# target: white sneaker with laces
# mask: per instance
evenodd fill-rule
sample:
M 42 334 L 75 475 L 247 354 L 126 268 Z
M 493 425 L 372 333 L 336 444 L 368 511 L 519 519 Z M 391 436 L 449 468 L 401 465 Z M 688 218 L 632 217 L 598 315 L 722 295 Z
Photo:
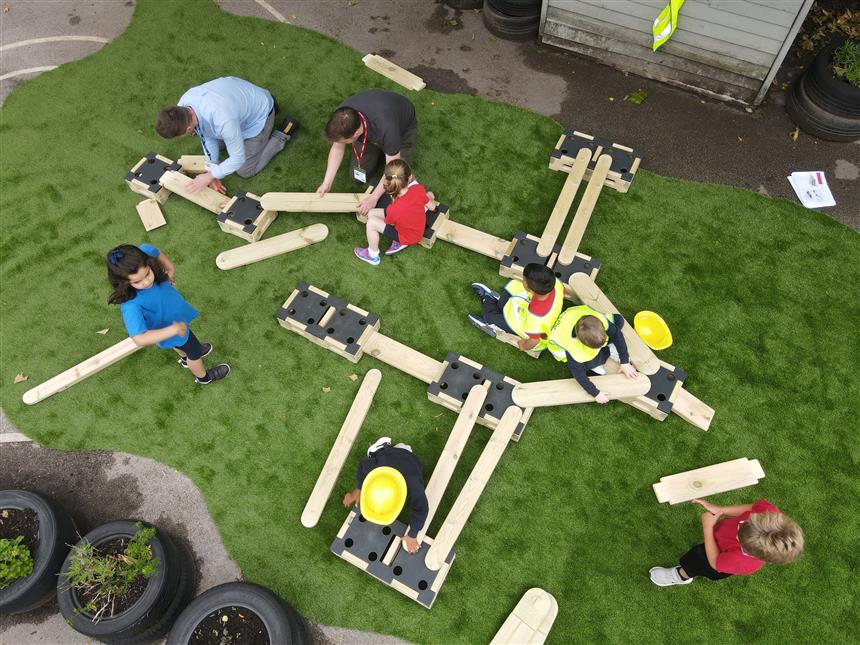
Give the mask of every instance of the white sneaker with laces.
M 386 445 L 390 445 L 392 440 L 390 437 L 381 437 L 373 444 L 368 448 L 367 455 L 368 456 L 380 449 Z
M 650 579 L 656 586 L 664 587 L 678 585 L 685 585 L 693 582 L 693 578 L 683 579 L 680 575 L 678 567 L 654 567 L 649 570 Z

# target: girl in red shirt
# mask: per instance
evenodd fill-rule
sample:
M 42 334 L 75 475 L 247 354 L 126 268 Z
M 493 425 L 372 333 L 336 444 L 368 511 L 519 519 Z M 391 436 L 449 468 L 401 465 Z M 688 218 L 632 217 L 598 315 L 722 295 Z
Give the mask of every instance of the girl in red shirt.
M 795 561 L 801 554 L 804 547 L 804 535 L 799 526 L 766 500 L 757 500 L 754 504 L 730 506 L 717 506 L 705 500 L 695 499 L 691 502 L 699 504 L 707 511 L 702 515 L 703 543 L 695 546 L 680 558 L 680 567 L 655 567 L 650 570 L 650 578 L 655 585 L 668 586 L 691 583 L 695 577 L 702 576 L 716 581 L 734 574 L 748 575 L 755 572 L 768 563 L 786 564 Z M 727 518 L 720 520 L 721 515 Z
M 368 214 L 366 229 L 368 247 L 354 247 L 354 253 L 358 258 L 374 266 L 380 264 L 379 241 L 381 233 L 393 240 L 391 246 L 386 250 L 385 255 L 391 255 L 421 241 L 426 227 L 426 210 L 434 204 L 432 193 L 426 192 L 423 186 L 414 180 L 410 166 L 405 160 L 395 159 L 386 164 L 384 171 L 384 187 L 386 192 L 380 200 L 377 208 L 372 209 Z

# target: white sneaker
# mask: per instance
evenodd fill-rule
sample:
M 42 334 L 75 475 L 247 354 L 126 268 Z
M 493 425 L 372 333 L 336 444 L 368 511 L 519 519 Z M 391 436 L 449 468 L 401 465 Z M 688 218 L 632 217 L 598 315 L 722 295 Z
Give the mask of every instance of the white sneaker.
M 390 445 L 392 440 L 390 437 L 381 437 L 373 444 L 368 448 L 367 455 L 368 456 L 380 449 L 386 445 Z
M 650 580 L 656 585 L 662 587 L 677 585 L 685 585 L 693 582 L 693 578 L 683 579 L 680 575 L 678 567 L 654 567 L 649 570 Z
M 600 375 L 604 375 L 606 374 L 605 367 L 601 366 L 596 366 L 591 368 L 590 367 L 590 371 L 596 374 Z

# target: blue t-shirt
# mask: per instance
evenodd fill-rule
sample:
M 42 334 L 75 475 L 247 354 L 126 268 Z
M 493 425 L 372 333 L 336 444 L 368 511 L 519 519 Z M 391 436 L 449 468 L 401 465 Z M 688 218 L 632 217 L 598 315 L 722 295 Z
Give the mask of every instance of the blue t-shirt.
M 161 329 L 177 322 L 191 323 L 199 314 L 179 293 L 168 280 L 161 283 L 154 283 L 150 288 L 137 290 L 134 298 L 120 304 L 121 311 L 129 336 L 134 336 L 153 329 Z M 183 337 L 173 336 L 156 344 L 160 347 L 169 348 L 181 346 L 187 342 L 190 330 Z M 138 246 L 143 252 L 152 257 L 158 257 L 161 251 L 149 244 L 142 244 Z

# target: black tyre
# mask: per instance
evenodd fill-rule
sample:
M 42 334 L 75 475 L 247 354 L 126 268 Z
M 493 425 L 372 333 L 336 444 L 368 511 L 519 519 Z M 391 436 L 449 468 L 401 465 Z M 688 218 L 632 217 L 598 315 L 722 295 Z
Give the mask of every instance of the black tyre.
M 527 16 L 511 16 L 503 13 L 494 8 L 489 0 L 485 0 L 481 18 L 489 32 L 501 38 L 509 40 L 531 40 L 538 34 L 539 20 L 539 14 Z
M 483 0 L 445 0 L 445 4 L 454 9 L 464 10 L 477 9 L 481 8 L 483 4 Z
M 57 587 L 57 598 L 61 614 L 76 631 L 106 643 L 121 643 L 125 645 L 134 645 L 154 641 L 166 634 L 178 616 L 191 600 L 195 590 L 196 569 L 191 555 L 162 529 L 158 529 L 156 535 L 149 543 L 154 556 L 159 562 L 156 572 L 148 579 L 146 587 L 140 599 L 127 610 L 112 617 L 103 618 L 96 623 L 91 622 L 92 616 L 82 608 L 82 604 L 74 590 L 70 588 L 65 576 L 70 563 L 69 557 L 64 561 Z M 97 547 L 120 538 L 132 538 L 138 530 L 135 521 L 116 521 L 100 526 L 89 533 L 82 539 Z M 146 527 L 150 524 L 140 523 Z
M 541 0 L 488 0 L 490 5 L 499 12 L 508 16 L 529 17 L 533 17 L 537 16 L 539 18 L 541 10 Z
M 187 645 L 198 625 L 208 616 L 219 609 L 227 607 L 243 607 L 253 612 L 261 619 L 267 630 L 270 643 L 281 645 L 303 645 L 308 641 L 304 621 L 292 607 L 268 589 L 251 583 L 234 582 L 220 585 L 208 590 L 196 598 L 182 613 L 173 626 L 167 639 L 167 645 Z
M 854 118 L 842 117 L 831 114 L 812 102 L 806 90 L 807 75 L 800 77 L 786 97 L 786 111 L 798 127 L 806 133 L 824 140 L 839 142 L 849 142 L 860 139 L 860 118 Z
M 833 72 L 831 65 L 834 51 L 845 41 L 841 41 L 831 45 L 820 52 L 806 73 L 807 79 L 805 88 L 809 97 L 816 105 L 837 116 L 850 117 L 860 117 L 860 88 L 855 87 L 846 81 L 836 76 Z
M 0 614 L 12 614 L 30 611 L 49 601 L 55 593 L 58 574 L 69 550 L 69 545 L 76 540 L 76 528 L 71 516 L 58 504 L 48 497 L 27 491 L 19 490 L 0 491 L 0 508 L 31 509 L 36 513 L 38 520 L 38 540 L 33 559 L 33 569 L 30 575 L 15 581 L 0 591 Z

